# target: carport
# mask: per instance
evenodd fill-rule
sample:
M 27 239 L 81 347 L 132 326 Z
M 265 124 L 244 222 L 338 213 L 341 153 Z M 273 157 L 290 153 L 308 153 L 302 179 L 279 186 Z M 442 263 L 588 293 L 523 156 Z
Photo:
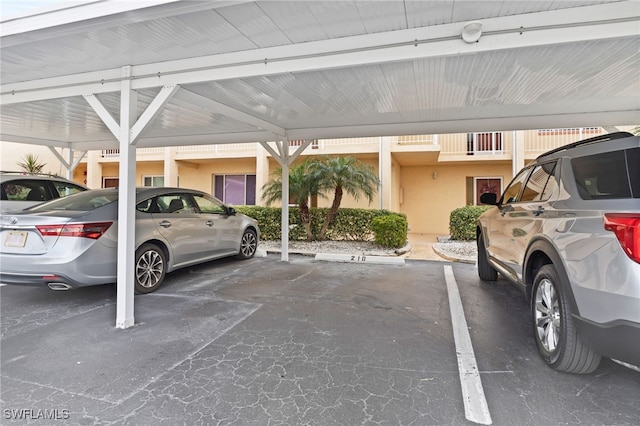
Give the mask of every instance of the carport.
M 312 139 L 565 127 L 635 123 L 640 122 L 640 9 L 636 0 L 549 2 L 496 1 L 490 2 L 455 1 L 218 1 L 214 2 L 159 0 L 139 2 L 92 1 L 16 18 L 3 18 L 1 40 L 1 141 L 46 145 L 70 150 L 67 158 L 59 158 L 72 170 L 79 160 L 73 153 L 91 150 L 120 149 L 120 199 L 116 328 L 133 326 L 134 223 L 136 147 L 259 142 L 282 165 L 283 173 Z M 287 262 L 287 226 L 283 226 L 282 260 Z M 289 152 L 289 140 L 305 141 L 295 152 Z M 288 208 L 284 202 L 282 224 L 288 224 Z

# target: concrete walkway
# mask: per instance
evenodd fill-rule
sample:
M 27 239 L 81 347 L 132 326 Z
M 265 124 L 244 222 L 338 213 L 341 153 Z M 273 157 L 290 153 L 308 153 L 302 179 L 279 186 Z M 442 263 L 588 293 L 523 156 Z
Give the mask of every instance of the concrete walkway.
M 411 250 L 404 256 L 408 259 L 425 260 L 430 260 L 447 261 L 447 260 L 438 255 L 433 249 L 433 245 L 438 242 L 437 238 L 438 234 L 408 234 L 408 239 Z

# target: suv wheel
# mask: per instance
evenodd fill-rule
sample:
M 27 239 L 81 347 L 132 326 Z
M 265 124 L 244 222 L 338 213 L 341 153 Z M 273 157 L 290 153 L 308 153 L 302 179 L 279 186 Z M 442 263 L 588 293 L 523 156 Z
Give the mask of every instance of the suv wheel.
M 150 293 L 156 290 L 162 283 L 166 274 L 166 261 L 164 253 L 156 244 L 146 243 L 141 246 L 136 252 L 135 277 L 135 293 L 142 294 Z
M 483 233 L 479 233 L 477 241 L 477 264 L 479 278 L 484 281 L 497 281 L 497 272 L 489 263 L 484 241 Z
M 572 311 L 566 292 L 568 291 L 567 283 L 561 278 L 556 269 L 551 263 L 541 267 L 535 277 L 533 286 L 532 301 L 532 313 L 534 325 L 534 335 L 539 352 L 546 363 L 555 370 L 566 372 L 586 374 L 592 372 L 598 367 L 601 357 L 582 343 L 577 333 L 573 322 Z

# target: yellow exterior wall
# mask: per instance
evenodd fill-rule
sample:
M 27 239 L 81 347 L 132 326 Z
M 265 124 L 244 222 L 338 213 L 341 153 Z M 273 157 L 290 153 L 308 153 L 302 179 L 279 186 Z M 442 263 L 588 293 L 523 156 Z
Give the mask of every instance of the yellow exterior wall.
M 400 212 L 407 215 L 410 233 L 428 233 L 444 235 L 449 235 L 449 215 L 452 210 L 462 207 L 466 204 L 466 177 L 503 177 L 503 187 L 511 180 L 511 164 L 477 165 L 471 163 L 461 165 L 411 166 L 402 167 L 400 175 L 401 179 L 400 189 L 401 199 Z M 438 173 L 434 180 L 434 172 Z
M 197 189 L 212 194 L 214 189 L 213 176 L 217 174 L 256 174 L 256 158 L 240 158 L 238 159 L 227 159 L 217 160 L 199 164 L 179 162 L 179 187 Z

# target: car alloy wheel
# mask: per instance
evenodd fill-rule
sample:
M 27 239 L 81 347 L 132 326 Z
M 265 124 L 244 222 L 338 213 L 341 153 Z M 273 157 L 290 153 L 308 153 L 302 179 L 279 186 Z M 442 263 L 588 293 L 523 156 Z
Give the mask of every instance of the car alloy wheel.
M 257 249 L 258 242 L 256 232 L 250 229 L 245 230 L 241 240 L 240 248 L 240 252 L 237 257 L 241 259 L 248 259 L 254 256 Z
M 532 303 L 532 312 L 534 335 L 539 352 L 544 361 L 552 368 L 559 371 L 582 374 L 592 373 L 598 366 L 602 357 L 583 343 L 575 327 L 570 299 L 570 287 L 567 282 L 566 276 L 552 264 L 547 264 L 540 267 L 536 274 L 533 284 Z
M 138 249 L 136 259 L 135 274 L 136 280 L 135 285 L 137 293 L 149 293 L 156 290 L 163 282 L 166 271 L 166 262 L 164 253 L 160 248 L 153 244 L 146 244 Z
M 547 352 L 554 352 L 557 348 L 559 337 L 561 332 L 560 323 L 560 313 L 559 302 L 555 288 L 552 282 L 548 279 L 544 277 L 538 285 L 535 293 L 534 312 L 535 327 L 538 339 Z

